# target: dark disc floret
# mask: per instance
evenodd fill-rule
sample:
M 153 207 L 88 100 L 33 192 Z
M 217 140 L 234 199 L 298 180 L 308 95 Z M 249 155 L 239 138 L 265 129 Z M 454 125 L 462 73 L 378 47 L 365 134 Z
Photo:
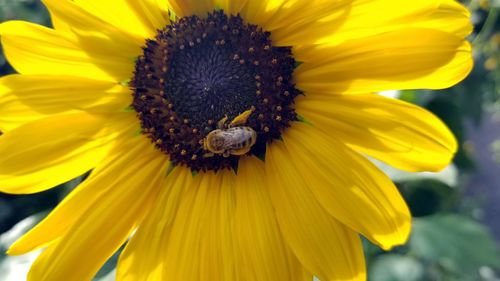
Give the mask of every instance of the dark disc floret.
M 266 144 L 281 137 L 281 133 L 297 118 L 294 109 L 294 99 L 301 92 L 295 88 L 292 77 L 295 63 L 290 47 L 273 47 L 269 33 L 254 25 L 245 23 L 240 16 L 227 16 L 221 11 L 214 11 L 205 18 L 194 16 L 181 18 L 159 31 L 155 39 L 147 40 L 143 55 L 137 59 L 131 86 L 133 90 L 133 106 L 141 122 L 142 132 L 151 138 L 156 147 L 168 155 L 173 165 L 186 165 L 194 171 L 216 170 L 236 167 L 240 156 L 233 155 L 226 157 L 219 155 L 208 156 L 203 144 L 204 139 L 209 133 L 217 128 L 218 121 L 227 116 L 229 121 L 247 110 L 253 110 L 245 125 L 252 128 L 257 134 L 257 140 L 249 153 L 262 157 L 265 153 Z

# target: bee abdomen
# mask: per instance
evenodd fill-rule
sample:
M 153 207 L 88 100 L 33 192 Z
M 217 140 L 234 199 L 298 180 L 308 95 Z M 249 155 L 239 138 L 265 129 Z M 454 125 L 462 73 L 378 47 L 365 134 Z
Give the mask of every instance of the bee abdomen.
M 233 143 L 231 149 L 240 149 L 251 146 L 254 144 L 256 138 L 256 134 L 254 130 L 252 128 L 248 127 L 244 126 L 246 127 L 237 127 L 228 129 L 232 134 Z

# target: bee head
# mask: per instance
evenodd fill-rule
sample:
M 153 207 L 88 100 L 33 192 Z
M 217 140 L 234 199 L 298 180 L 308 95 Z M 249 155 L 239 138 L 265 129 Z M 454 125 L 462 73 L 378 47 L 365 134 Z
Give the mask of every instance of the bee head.
M 224 136 L 220 134 L 222 132 L 219 130 L 215 130 L 210 133 L 207 136 L 204 143 L 205 149 L 214 153 L 218 153 L 219 154 L 224 152 L 225 148 L 225 142 Z

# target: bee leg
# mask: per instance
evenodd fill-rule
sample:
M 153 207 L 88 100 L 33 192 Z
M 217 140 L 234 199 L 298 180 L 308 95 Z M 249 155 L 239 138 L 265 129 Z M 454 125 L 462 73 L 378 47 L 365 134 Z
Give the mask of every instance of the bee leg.
M 203 149 L 208 151 L 209 150 L 208 147 L 206 138 L 204 138 L 203 141 Z
M 253 108 L 242 113 L 234 118 L 229 125 L 229 127 L 235 127 L 240 125 L 244 125 L 253 111 Z
M 226 114 L 225 117 L 224 117 L 220 120 L 218 121 L 217 125 L 219 129 L 224 129 L 225 125 L 226 121 L 227 123 L 228 117 Z
M 207 152 L 209 153 L 205 153 L 203 156 L 203 158 L 209 158 L 214 156 L 215 154 L 211 152 Z
M 247 147 L 239 150 L 236 150 L 231 152 L 232 155 L 238 155 L 238 156 L 247 154 L 251 149 L 251 147 Z

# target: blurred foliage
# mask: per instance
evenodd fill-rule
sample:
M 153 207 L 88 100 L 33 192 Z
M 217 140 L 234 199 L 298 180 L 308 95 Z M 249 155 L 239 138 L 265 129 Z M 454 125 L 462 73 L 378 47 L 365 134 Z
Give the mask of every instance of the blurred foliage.
M 48 13 L 46 9 L 39 0 L 0 0 L 0 17 L 2 21 L 11 20 L 24 20 L 45 25 L 49 25 L 50 19 Z
M 440 268 L 438 281 L 451 278 L 465 280 L 478 280 L 478 270 L 483 266 L 495 267 L 495 269 L 500 269 L 500 256 L 496 245 L 492 237 L 484 226 L 465 216 L 453 214 L 437 215 L 425 218 L 418 218 L 414 220 L 413 233 L 408 245 L 411 254 L 430 264 Z M 438 273 L 433 272 L 434 275 Z
M 494 270 L 500 270 L 500 259 L 499 250 L 493 238 L 484 226 L 470 218 L 463 215 L 451 214 L 438 214 L 432 216 L 416 218 L 414 219 L 412 236 L 408 244 L 389 253 L 385 253 L 376 249 L 368 249 L 376 247 L 366 243 L 367 253 L 371 254 L 369 261 L 369 279 L 375 281 L 426 281 L 430 280 L 449 281 L 459 280 L 464 281 L 495 280 Z M 481 272 L 486 270 L 494 274 L 486 276 Z
M 364 240 L 370 281 L 500 281 L 500 258 L 498 245 L 486 227 L 475 215 L 475 211 L 481 208 L 481 200 L 467 196 L 465 188 L 468 177 L 478 172 L 479 166 L 475 163 L 466 128 L 468 123 L 479 127 L 485 116 L 497 115 L 500 119 L 500 45 L 499 16 L 500 0 L 475 0 L 464 3 L 471 9 L 475 32 L 470 37 L 474 47 L 475 68 L 466 80 L 455 87 L 437 92 L 426 90 L 401 92 L 399 98 L 425 107 L 443 119 L 455 134 L 461 146 L 450 169 L 438 174 L 423 173 L 409 174 L 380 165 L 396 182 L 414 215 L 413 232 L 408 244 L 386 252 Z M 0 193 L 0 234 L 0 251 L 4 251 L 13 240 L 38 221 L 85 177 L 81 177 L 50 191 L 30 196 L 12 196 Z M 49 26 L 50 20 L 47 12 L 39 0 L 0 0 L 0 20 L 21 19 Z M 31 261 L 36 257 L 36 253 L 21 258 L 0 256 L 0 281 L 22 280 Z M 96 280 L 113 280 L 118 253 L 111 258 L 97 275 Z M 14 72 L 0 52 L 0 76 Z M 500 140 L 492 142 L 490 147 L 492 155 L 500 164 Z
M 477 210 L 482 211 L 481 200 L 466 195 L 467 178 L 479 172 L 479 168 L 474 159 L 474 150 L 470 144 L 467 126 L 480 127 L 486 116 L 500 117 L 500 24 L 499 17 L 500 1 L 474 1 L 466 3 L 470 8 L 475 29 L 470 38 L 473 42 L 475 66 L 471 74 L 461 83 L 449 89 L 439 91 L 419 90 L 401 92 L 399 98 L 422 106 L 433 112 L 443 120 L 453 132 L 461 145 L 453 163 L 458 171 L 456 185 L 450 185 L 450 181 L 439 177 L 427 178 L 422 175 L 418 177 L 399 176 L 393 172 L 388 174 L 396 181 L 414 216 L 413 229 L 410 240 L 405 246 L 399 247 L 388 253 L 365 241 L 370 281 L 500 281 L 500 251 L 498 243 L 500 237 L 494 238 L 487 227 L 477 220 Z M 500 163 L 500 139 L 490 144 L 491 155 Z M 497 188 L 499 183 L 493 183 Z

